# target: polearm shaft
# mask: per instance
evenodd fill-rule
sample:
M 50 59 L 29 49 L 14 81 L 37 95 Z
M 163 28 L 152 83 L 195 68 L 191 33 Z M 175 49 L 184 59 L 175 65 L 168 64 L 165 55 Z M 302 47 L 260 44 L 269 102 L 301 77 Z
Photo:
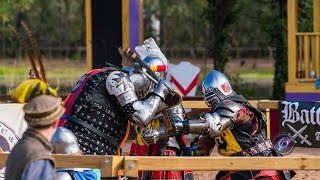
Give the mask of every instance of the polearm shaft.
M 28 48 L 26 43 L 22 37 L 15 28 L 14 28 L 10 25 L 8 25 L 9 27 L 14 33 L 18 38 L 20 43 L 24 50 L 26 54 L 31 65 L 31 68 L 34 73 L 35 73 L 35 77 L 40 79 L 39 73 L 37 69 L 36 65 L 30 52 Z

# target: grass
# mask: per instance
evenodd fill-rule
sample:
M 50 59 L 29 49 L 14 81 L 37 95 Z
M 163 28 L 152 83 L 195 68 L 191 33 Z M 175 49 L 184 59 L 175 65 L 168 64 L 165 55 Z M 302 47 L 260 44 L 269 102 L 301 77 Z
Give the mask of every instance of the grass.
M 266 65 L 260 65 L 258 62 L 253 69 L 253 65 L 258 61 L 252 60 L 248 60 L 244 66 L 240 66 L 239 61 L 235 60 L 231 60 L 226 69 L 227 73 L 232 76 L 232 85 L 239 87 L 241 87 L 236 89 L 242 94 L 249 94 L 249 96 L 255 99 L 268 98 L 271 92 L 271 88 L 266 88 L 270 91 L 265 92 L 266 80 L 269 84 L 272 82 L 274 70 L 273 66 L 269 63 Z M 53 60 L 48 60 L 44 61 L 49 84 L 53 87 L 60 87 L 59 94 L 62 95 L 66 95 L 78 80 L 86 71 L 85 60 L 79 61 L 75 61 L 57 59 Z M 19 84 L 24 80 L 29 78 L 28 71 L 29 73 L 30 66 L 26 60 L 0 59 L 0 94 L 8 94 Z M 190 62 L 202 68 L 198 83 L 197 95 L 202 95 L 201 89 L 201 85 L 205 77 L 210 71 L 213 66 L 209 64 L 207 68 L 205 68 L 201 61 Z M 260 85 L 264 91 L 257 89 Z M 241 88 L 243 83 L 246 88 Z M 251 84 L 248 84 L 249 80 Z M 257 82 L 257 84 L 253 83 Z
M 63 60 L 46 60 L 44 63 L 45 68 L 49 84 L 53 87 L 61 87 L 59 93 L 63 95 L 67 94 L 69 91 L 83 74 L 86 72 L 86 67 L 84 61 L 79 62 L 75 62 Z M 10 59 L 0 59 L 0 94 L 8 94 L 18 85 L 25 80 L 29 78 L 29 74 L 30 66 L 26 60 L 18 60 L 18 61 Z

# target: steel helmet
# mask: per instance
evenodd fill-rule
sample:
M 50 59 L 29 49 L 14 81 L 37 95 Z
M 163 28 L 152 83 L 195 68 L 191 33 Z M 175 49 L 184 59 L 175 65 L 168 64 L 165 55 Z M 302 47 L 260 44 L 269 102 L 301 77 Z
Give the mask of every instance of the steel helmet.
M 155 73 L 159 80 L 163 79 L 165 78 L 165 74 L 168 68 L 167 62 L 160 58 L 156 56 L 147 56 L 143 61 L 148 65 L 153 72 L 155 72 Z
M 80 149 L 77 140 L 76 136 L 69 130 L 66 128 L 62 127 L 58 127 L 51 141 L 51 143 L 54 149 L 53 152 L 56 154 L 74 154 L 80 152 Z
M 225 75 L 216 70 L 212 70 L 205 78 L 203 83 L 202 85 L 202 89 L 204 96 L 204 100 L 206 103 L 208 107 L 214 108 L 218 102 L 219 102 L 230 96 L 234 95 L 235 93 L 232 88 L 228 79 Z

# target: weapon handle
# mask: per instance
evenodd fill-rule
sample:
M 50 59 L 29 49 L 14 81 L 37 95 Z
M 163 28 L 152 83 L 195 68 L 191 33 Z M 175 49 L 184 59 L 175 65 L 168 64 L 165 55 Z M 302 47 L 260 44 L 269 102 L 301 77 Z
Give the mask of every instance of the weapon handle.
M 171 130 L 172 128 L 172 124 L 168 114 L 166 110 L 163 110 L 162 113 L 165 126 L 167 132 Z
M 139 63 L 139 65 L 146 69 L 147 73 L 153 77 L 156 81 L 159 81 L 158 77 L 155 74 L 150 68 L 147 64 L 146 64 L 138 57 L 136 53 L 131 51 L 130 48 L 126 48 L 128 49 L 125 49 L 125 55 L 129 56 L 129 58 Z
M 190 151 L 189 153 L 188 149 L 185 144 L 182 138 L 182 135 L 176 135 L 175 138 L 179 146 L 181 151 L 182 151 L 184 156 L 190 156 Z

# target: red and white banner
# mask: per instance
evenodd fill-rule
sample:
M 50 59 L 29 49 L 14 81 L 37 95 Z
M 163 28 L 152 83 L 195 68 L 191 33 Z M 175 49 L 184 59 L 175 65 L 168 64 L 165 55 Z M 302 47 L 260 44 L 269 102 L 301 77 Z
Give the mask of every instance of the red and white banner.
M 196 66 L 191 64 L 190 62 L 183 61 L 176 65 L 168 63 L 167 81 L 168 79 L 182 95 L 185 96 L 195 96 L 196 94 L 198 80 L 200 72 L 200 68 Z

